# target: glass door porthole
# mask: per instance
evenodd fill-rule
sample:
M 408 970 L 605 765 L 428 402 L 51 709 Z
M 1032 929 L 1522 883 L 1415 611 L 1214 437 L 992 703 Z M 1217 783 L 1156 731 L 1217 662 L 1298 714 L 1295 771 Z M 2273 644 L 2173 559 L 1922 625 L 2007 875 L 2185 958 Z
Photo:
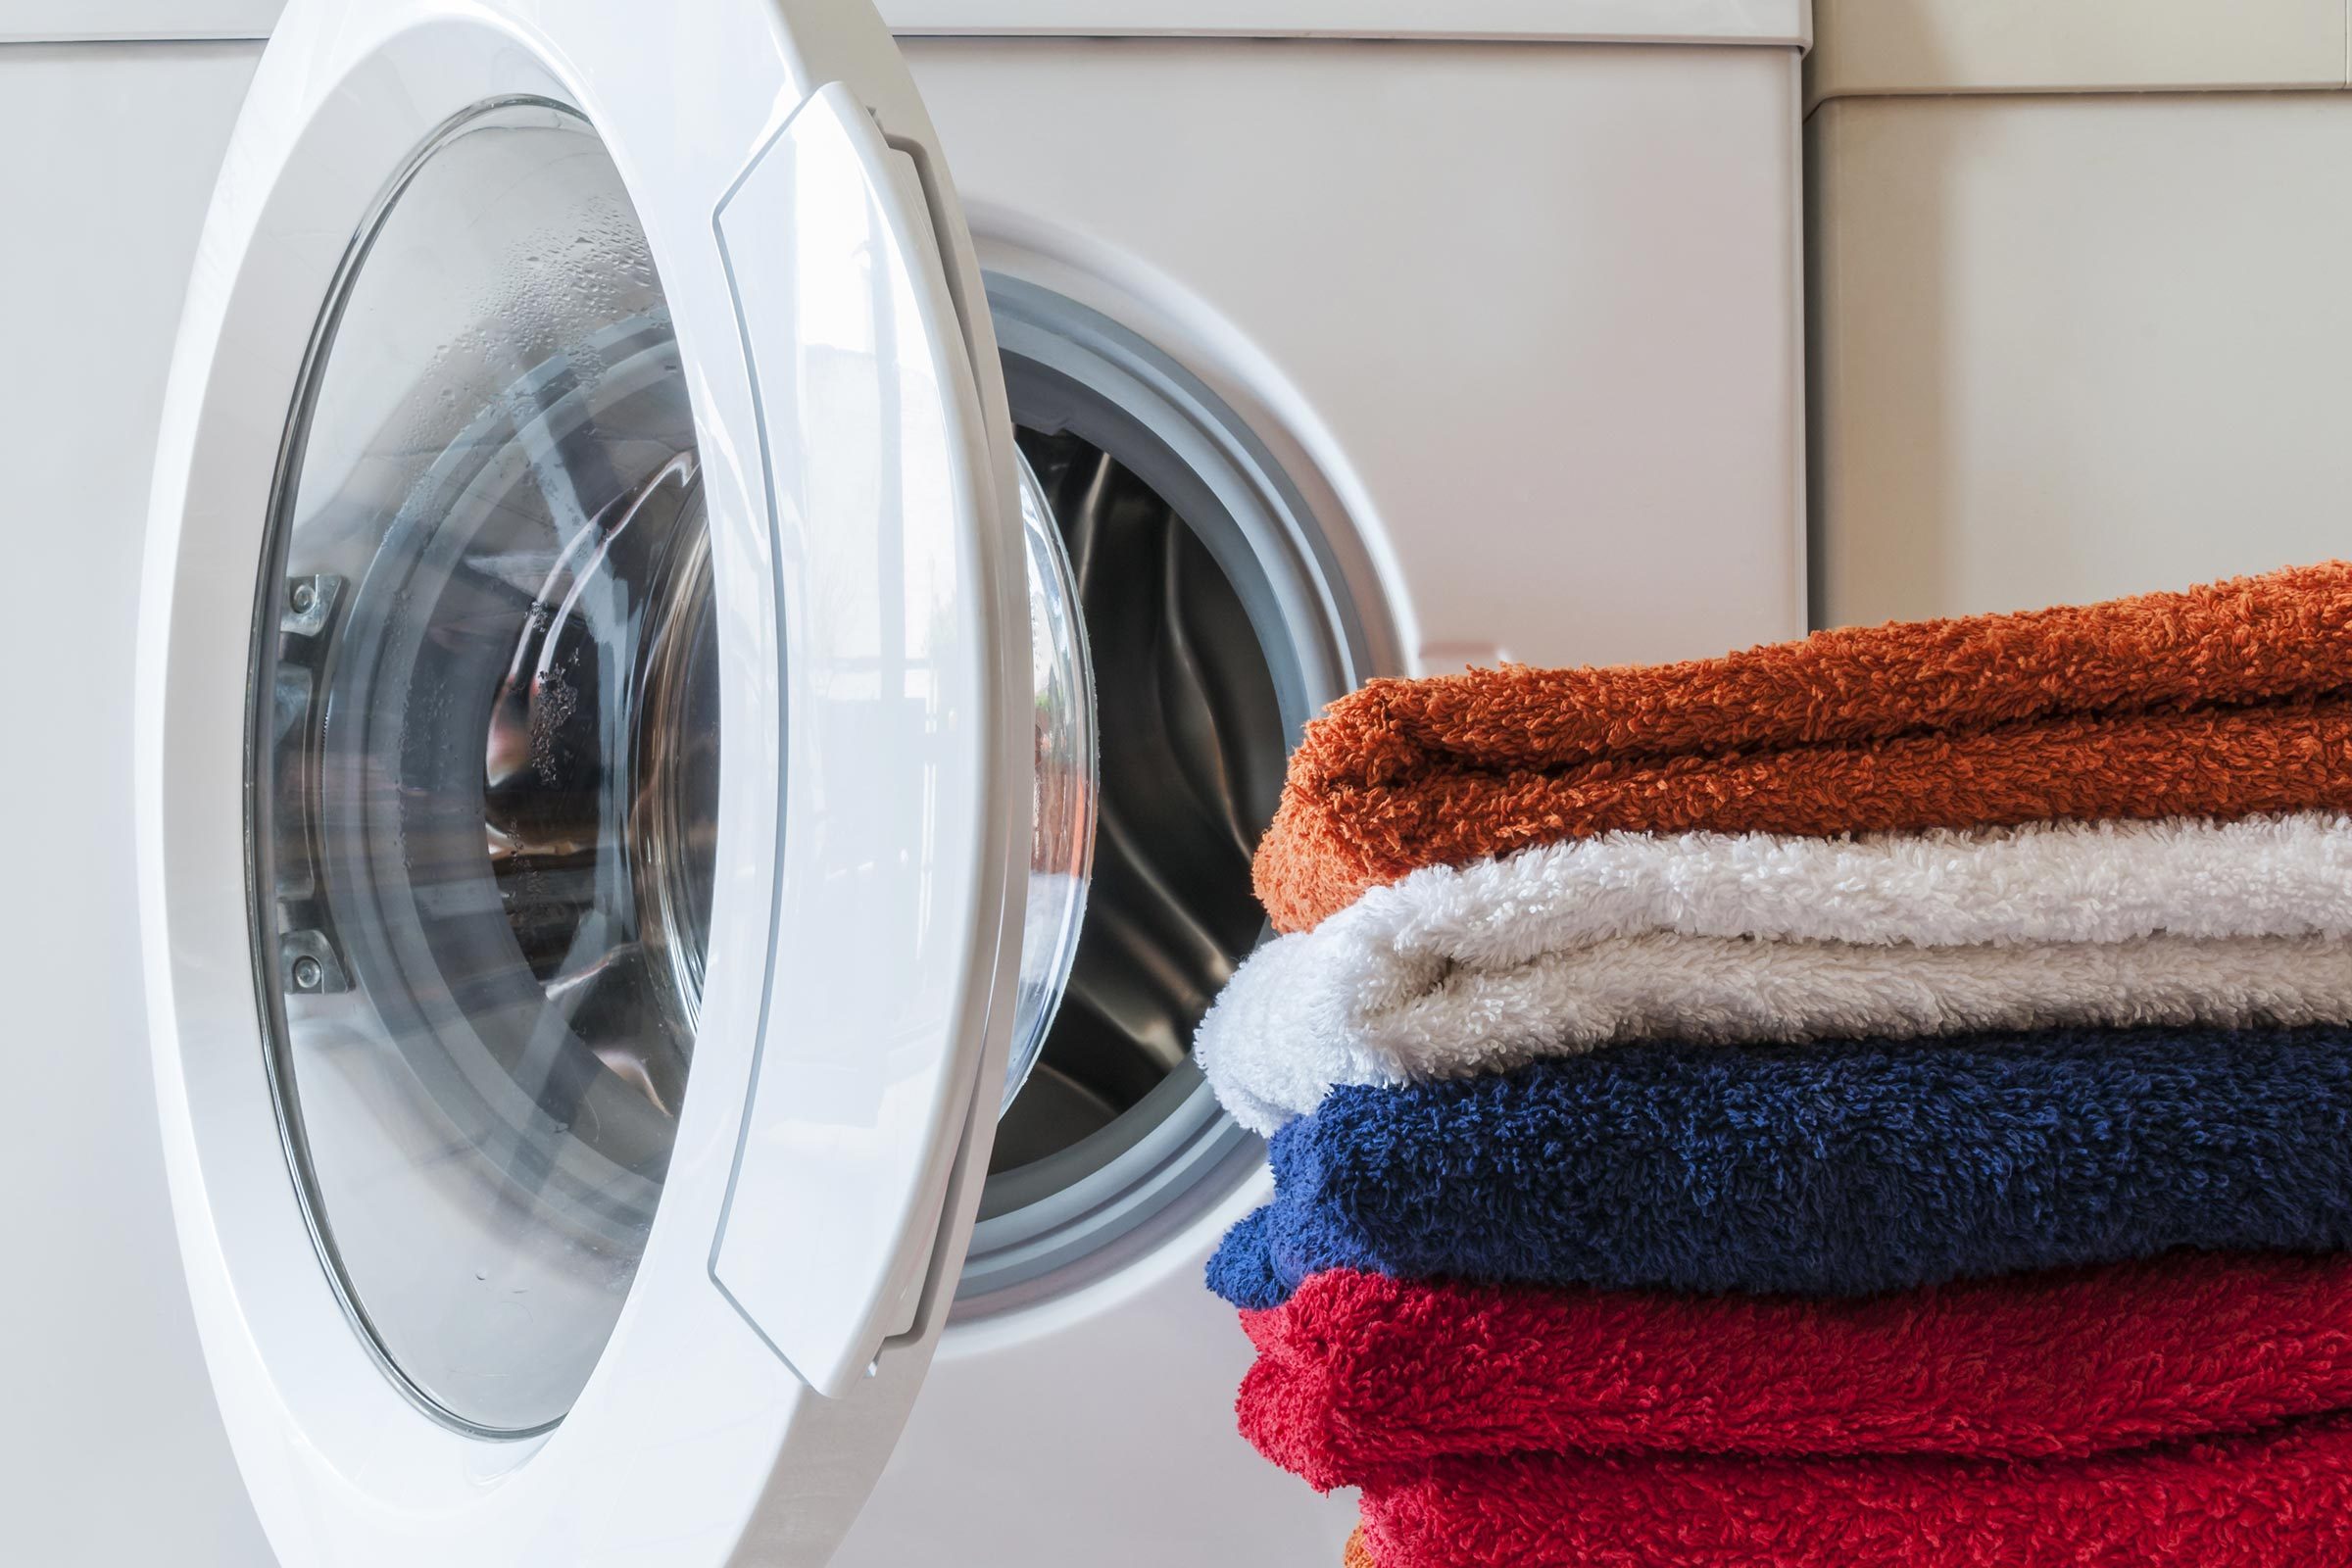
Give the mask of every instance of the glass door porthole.
M 390 1372 L 425 1407 L 469 1433 L 521 1436 L 547 1429 L 571 1407 L 612 1332 L 654 1221 L 691 1066 L 712 899 L 718 755 L 716 630 L 695 424 L 660 281 L 614 164 L 586 121 L 552 104 L 516 101 L 468 114 L 428 141 L 356 243 L 318 332 L 286 447 L 256 631 L 250 838 L 258 964 L 281 1124 L 313 1231 L 348 1310 Z

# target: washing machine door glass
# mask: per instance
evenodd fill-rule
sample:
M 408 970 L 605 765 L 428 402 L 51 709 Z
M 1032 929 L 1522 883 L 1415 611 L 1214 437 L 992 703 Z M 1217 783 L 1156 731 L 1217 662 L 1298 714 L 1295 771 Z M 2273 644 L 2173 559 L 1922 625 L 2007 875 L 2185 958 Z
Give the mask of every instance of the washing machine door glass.
M 1053 1013 L 1085 892 L 1094 792 L 1091 690 L 1054 528 L 1020 477 L 979 274 L 927 118 L 878 18 L 835 0 L 711 0 L 659 25 L 596 0 L 292 0 L 262 62 L 201 241 L 158 448 L 139 693 L 143 903 L 164 1143 L 208 1365 L 264 1525 L 293 1559 L 552 1565 L 602 1552 L 673 1563 L 822 1560 L 893 1446 L 951 1298 L 996 1119 Z
M 688 1085 L 711 919 L 721 734 L 708 515 L 687 379 L 661 283 L 616 168 L 583 118 L 558 105 L 490 107 L 445 128 L 422 152 L 353 271 L 291 436 L 296 460 L 262 606 L 267 724 L 256 764 L 257 942 L 277 1006 L 272 1045 L 287 1136 L 321 1250 L 355 1319 L 403 1384 L 453 1421 L 488 1432 L 531 1433 L 563 1417 L 602 1350 L 645 1250 Z

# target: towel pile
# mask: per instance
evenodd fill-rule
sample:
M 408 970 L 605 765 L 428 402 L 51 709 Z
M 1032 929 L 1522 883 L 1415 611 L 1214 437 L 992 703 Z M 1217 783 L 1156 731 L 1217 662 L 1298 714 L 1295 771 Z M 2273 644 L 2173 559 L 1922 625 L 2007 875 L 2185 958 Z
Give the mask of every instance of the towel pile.
M 1366 687 L 1309 728 L 1256 869 L 1281 936 L 1250 959 L 1202 1025 L 1196 1055 L 1233 1115 L 1271 1137 L 1276 1198 L 1233 1230 L 1209 1267 L 1258 1349 L 1239 1401 L 1244 1432 L 1270 1457 L 1322 1488 L 1362 1487 L 1364 1521 L 1349 1561 L 1393 1568 L 1573 1565 L 2274 1564 L 2352 1560 L 2352 566 L 2336 564 L 2094 607 L 1843 631 L 1700 662 L 1638 669 L 1489 671 Z

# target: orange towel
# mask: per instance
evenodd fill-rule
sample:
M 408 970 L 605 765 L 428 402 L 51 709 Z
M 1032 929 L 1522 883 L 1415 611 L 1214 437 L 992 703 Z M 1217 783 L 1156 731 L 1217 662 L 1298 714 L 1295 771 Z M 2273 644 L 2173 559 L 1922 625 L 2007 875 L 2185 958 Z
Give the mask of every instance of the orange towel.
M 1378 1568 L 1365 1538 L 1364 1528 L 1359 1524 L 1348 1540 L 1344 1552 L 1343 1568 Z
M 1336 704 L 1310 727 L 1293 760 L 1280 810 L 1256 857 L 1256 886 L 1279 930 L 1299 930 L 1422 864 L 1458 862 L 1600 831 L 1768 831 L 1815 835 L 2021 822 L 2352 808 L 2352 564 L 2335 563 L 2085 608 L 1834 631 L 1717 659 L 1662 666 L 1555 670 L 1511 666 L 1417 681 L 1379 680 Z

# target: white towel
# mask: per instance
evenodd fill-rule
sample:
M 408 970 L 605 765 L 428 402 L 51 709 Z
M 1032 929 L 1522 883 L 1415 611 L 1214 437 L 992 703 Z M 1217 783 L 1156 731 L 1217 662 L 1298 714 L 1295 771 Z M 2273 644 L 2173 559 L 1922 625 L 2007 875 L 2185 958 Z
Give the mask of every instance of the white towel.
M 1456 868 L 1430 867 L 1371 893 L 1311 931 L 1271 941 L 1245 964 L 1200 1026 L 1195 1056 L 1236 1119 L 1261 1133 L 1312 1108 L 1332 1086 L 1482 1073 L 1624 1039 L 1786 1040 L 2080 1024 L 2288 1023 L 2352 1019 L 2352 817 L 2300 813 L 2221 824 L 2203 820 L 2065 824 L 1828 840 L 1755 834 L 1607 835 Z

